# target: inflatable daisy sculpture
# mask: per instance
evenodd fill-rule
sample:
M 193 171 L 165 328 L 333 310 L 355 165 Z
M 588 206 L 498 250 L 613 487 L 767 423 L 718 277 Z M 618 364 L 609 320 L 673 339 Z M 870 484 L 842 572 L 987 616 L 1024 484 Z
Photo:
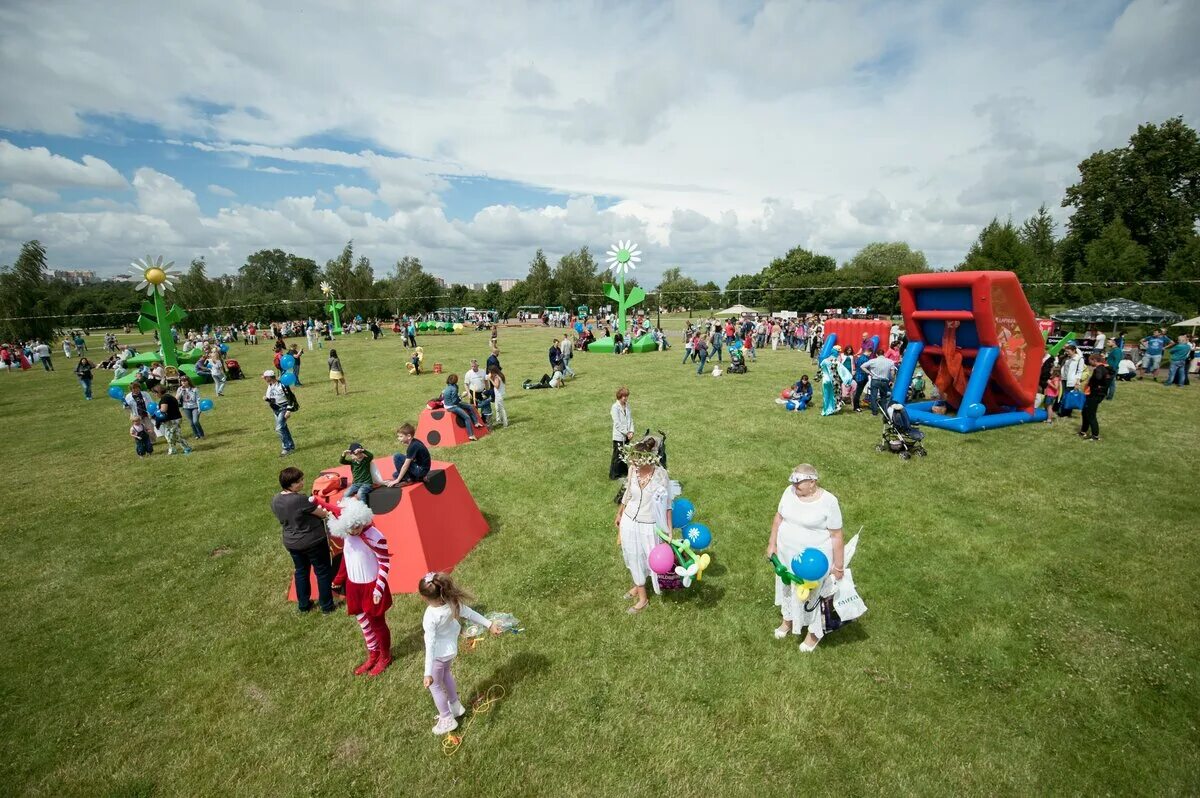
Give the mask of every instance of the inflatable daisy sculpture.
M 142 302 L 138 322 L 139 332 L 146 333 L 157 328 L 164 366 L 178 368 L 180 362 L 171 327 L 186 318 L 187 314 L 177 305 L 172 305 L 170 311 L 166 309 L 164 299 L 167 292 L 173 289 L 173 276 L 170 271 L 173 262 L 164 263 L 162 257 L 153 258 L 147 254 L 146 259 L 138 259 L 132 262 L 131 271 L 135 278 L 142 278 L 134 290 L 143 291 L 153 302 Z
M 618 304 L 618 317 L 617 328 L 624 337 L 627 333 L 627 311 L 643 301 L 646 297 L 645 291 L 639 286 L 633 286 L 627 294 L 625 288 L 625 279 L 628 272 L 634 269 L 641 259 L 637 244 L 631 241 L 619 241 L 608 249 L 606 262 L 617 281 L 616 285 L 607 282 L 604 286 L 604 294 Z
M 339 302 L 332 298 L 333 290 L 331 284 L 327 281 L 322 281 L 319 286 L 321 291 L 329 301 L 325 308 L 330 313 L 332 318 L 331 331 L 336 334 L 342 334 L 343 330 L 340 318 L 340 311 L 345 307 L 344 303 Z

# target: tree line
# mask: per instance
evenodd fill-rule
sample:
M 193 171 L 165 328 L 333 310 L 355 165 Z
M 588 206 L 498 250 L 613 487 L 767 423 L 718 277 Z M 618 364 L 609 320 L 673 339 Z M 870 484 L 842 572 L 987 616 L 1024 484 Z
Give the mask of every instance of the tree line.
M 1021 223 L 995 218 L 985 225 L 957 268 L 961 270 L 1007 270 L 1017 273 L 1037 311 L 1121 296 L 1191 315 L 1200 305 L 1200 141 L 1196 132 L 1179 117 L 1139 126 L 1125 147 L 1094 153 L 1079 164 L 1079 180 L 1067 189 L 1060 204 L 1073 210 L 1061 237 L 1046 205 Z M 316 261 L 277 249 L 257 250 L 233 275 L 209 276 L 204 258 L 194 259 L 178 277 L 172 300 L 190 311 L 189 325 L 222 324 L 250 319 L 267 320 L 325 315 L 319 284 L 328 281 L 349 312 L 367 317 L 423 313 L 442 307 L 471 306 L 513 316 L 520 307 L 599 305 L 606 273 L 585 246 L 561 256 L 552 267 L 541 248 L 532 257 L 525 278 L 505 293 L 496 281 L 477 291 L 458 283 L 443 287 L 416 257 L 404 256 L 380 277 L 367 257 L 355 254 L 352 240 L 321 268 Z M 902 241 L 870 243 L 840 266 L 833 257 L 796 246 L 753 274 L 733 275 L 723 289 L 711 281 L 701 283 L 674 267 L 666 269 L 646 305 L 706 311 L 737 303 L 773 310 L 817 311 L 829 307 L 867 306 L 880 313 L 898 312 L 897 277 L 930 270 L 925 255 Z M 134 317 L 141 300 L 128 283 L 110 281 L 79 286 L 49 277 L 46 249 L 39 241 L 27 241 L 15 263 L 0 270 L 0 338 L 45 337 L 64 327 L 103 326 Z

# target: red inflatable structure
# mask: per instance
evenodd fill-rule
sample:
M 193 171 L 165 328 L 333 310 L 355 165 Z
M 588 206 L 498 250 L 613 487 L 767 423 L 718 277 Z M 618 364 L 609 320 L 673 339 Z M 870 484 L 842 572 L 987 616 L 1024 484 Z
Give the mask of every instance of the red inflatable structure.
M 823 360 L 832 352 L 835 345 L 844 348 L 851 345 L 857 355 L 865 349 L 872 351 L 886 351 L 890 340 L 891 322 L 884 320 L 832 319 L 826 321 L 823 326 L 825 336 L 819 360 Z
M 435 409 L 425 408 L 420 415 L 415 436 L 429 447 L 441 446 L 446 447 L 455 446 L 469 442 L 466 422 L 456 414 L 441 408 Z M 477 439 L 489 434 L 485 426 L 473 430 Z
M 908 341 L 893 390 L 893 401 L 904 403 L 917 363 L 937 386 L 946 414 L 932 412 L 936 402 L 907 404 L 910 418 L 920 423 L 961 432 L 969 432 L 1046 419 L 1045 411 L 1034 408 L 1045 341 L 1015 273 L 978 271 L 904 275 L 899 280 L 900 303 Z
M 415 593 L 420 579 L 429 571 L 451 571 L 489 531 L 487 522 L 478 508 L 455 465 L 447 462 L 433 461 L 430 473 L 423 482 L 393 487 L 377 487 L 368 496 L 368 505 L 375 514 L 374 523 L 387 540 L 392 563 L 388 582 L 393 593 Z M 339 501 L 349 483 L 350 466 L 340 466 L 322 472 L 314 481 L 313 493 L 330 504 Z M 391 458 L 376 458 L 373 463 L 377 484 L 392 475 L 394 468 Z M 291 583 L 288 599 L 295 601 L 295 587 Z M 313 595 L 317 592 L 314 580 Z

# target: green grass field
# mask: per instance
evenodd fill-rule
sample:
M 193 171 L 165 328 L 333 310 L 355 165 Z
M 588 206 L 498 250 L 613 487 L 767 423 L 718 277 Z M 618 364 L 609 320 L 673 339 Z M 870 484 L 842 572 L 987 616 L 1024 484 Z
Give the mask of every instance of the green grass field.
M 361 634 L 346 614 L 301 616 L 283 599 L 291 568 L 269 506 L 281 461 L 258 378 L 233 383 L 204 422 L 209 435 L 191 456 L 135 458 L 125 416 L 97 379 L 95 400 L 87 404 L 61 355 L 55 373 L 0 374 L 1 469 L 8 474 L 0 630 L 0 793 L 15 795 L 644 795 L 1095 794 L 1193 795 L 1200 791 L 1200 610 L 1194 486 L 1197 390 L 1125 383 L 1101 410 L 1104 442 L 1084 443 L 1069 424 L 1033 425 L 965 436 L 930 430 L 928 459 L 907 462 L 873 451 L 881 425 L 868 415 L 785 414 L 773 401 L 782 386 L 815 369 L 802 354 L 764 351 L 745 376 L 701 377 L 679 362 L 683 351 L 626 357 L 577 354 L 578 377 L 561 391 L 521 392 L 520 380 L 542 375 L 551 331 L 501 330 L 512 426 L 473 445 L 433 453 L 458 465 L 493 530 L 455 571 L 483 611 L 512 611 L 527 629 L 463 651 L 455 670 L 465 694 L 501 684 L 507 696 L 472 724 L 458 753 L 448 759 L 430 729 L 435 711 L 422 680 L 421 601 L 400 596 L 389 616 L 397 661 L 377 680 L 350 676 L 362 653 Z M 607 480 L 611 393 L 627 383 L 637 427 L 667 430 L 671 470 L 715 534 L 714 566 L 692 590 L 657 599 L 639 617 L 625 615 L 627 579 L 612 529 L 614 485 Z M 854 572 L 870 611 L 861 622 L 831 634 L 811 656 L 773 638 L 772 574 L 763 557 L 770 520 L 791 468 L 811 461 L 843 506 L 848 534 L 864 526 Z M 440 376 L 408 377 L 398 338 L 338 341 L 352 394 L 335 398 L 314 352 L 304 363 L 293 463 L 312 477 L 356 439 L 380 454 L 392 451 L 392 427 L 415 416 L 444 383 Z M 423 338 L 428 358 L 460 372 L 487 352 L 486 334 Z M 268 365 L 270 347 L 232 347 L 251 376 Z

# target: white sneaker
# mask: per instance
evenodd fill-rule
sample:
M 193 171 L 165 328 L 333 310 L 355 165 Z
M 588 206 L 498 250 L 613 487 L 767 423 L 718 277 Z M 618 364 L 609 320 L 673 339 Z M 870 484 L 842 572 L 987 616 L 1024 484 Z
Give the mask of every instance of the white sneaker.
M 457 720 L 452 717 L 451 718 L 439 719 L 438 723 L 433 727 L 432 732 L 435 735 L 441 735 L 446 734 L 456 729 L 459 726 Z

